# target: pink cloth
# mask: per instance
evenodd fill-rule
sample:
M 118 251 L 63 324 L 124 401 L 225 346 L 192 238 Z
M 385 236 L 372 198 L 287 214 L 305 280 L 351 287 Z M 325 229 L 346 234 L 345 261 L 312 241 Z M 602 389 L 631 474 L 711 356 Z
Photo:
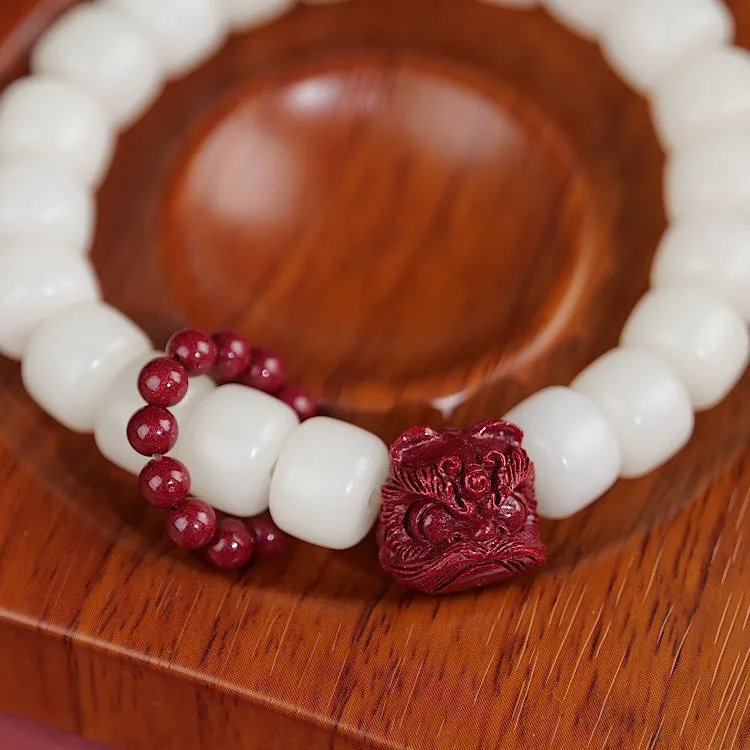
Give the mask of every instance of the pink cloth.
M 38 724 L 0 713 L 0 750 L 108 750 L 104 746 L 90 742 L 74 736 L 50 729 Z

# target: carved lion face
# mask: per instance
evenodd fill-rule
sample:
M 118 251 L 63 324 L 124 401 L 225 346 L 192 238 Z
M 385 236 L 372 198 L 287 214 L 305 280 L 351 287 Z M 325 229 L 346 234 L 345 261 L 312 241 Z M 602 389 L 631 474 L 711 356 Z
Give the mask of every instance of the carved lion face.
M 424 427 L 412 428 L 391 445 L 391 473 L 382 491 L 383 500 L 378 531 L 380 565 L 402 585 L 432 594 L 462 591 L 509 579 L 540 566 L 545 561 L 545 549 L 539 537 L 533 466 L 521 445 L 523 435 L 519 427 L 499 420 L 480 422 L 469 430 L 435 430 Z

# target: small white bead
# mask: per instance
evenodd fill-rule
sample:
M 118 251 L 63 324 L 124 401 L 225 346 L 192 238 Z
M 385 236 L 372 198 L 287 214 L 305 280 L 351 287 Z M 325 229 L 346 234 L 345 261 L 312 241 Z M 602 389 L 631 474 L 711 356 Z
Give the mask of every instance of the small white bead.
M 164 356 L 163 352 L 150 351 L 139 355 L 124 366 L 111 383 L 96 409 L 93 429 L 95 441 L 99 450 L 109 461 L 136 476 L 150 459 L 139 454 L 129 444 L 126 433 L 127 424 L 134 413 L 145 405 L 137 386 L 138 376 L 143 366 L 153 359 Z M 188 390 L 184 400 L 169 409 L 177 419 L 179 428 L 186 423 L 199 403 L 215 388 L 213 381 L 205 376 L 190 378 Z
M 74 7 L 64 13 L 44 34 L 32 50 L 31 65 L 33 71 L 64 79 L 78 85 L 94 97 L 101 105 L 115 125 L 124 127 L 140 116 L 150 105 L 158 93 L 162 83 L 162 72 L 154 50 L 137 26 L 116 9 L 103 4 L 85 3 Z
M 8 160 L 0 163 L 0 243 L 16 242 L 45 243 L 67 247 L 76 252 L 83 253 L 88 251 L 94 227 L 94 207 L 91 192 L 77 179 L 52 167 L 30 162 Z
M 648 349 L 663 358 L 685 385 L 696 411 L 711 408 L 725 397 L 741 377 L 747 364 L 749 344 L 747 328 L 739 316 L 715 293 L 702 289 L 664 287 L 648 292 L 635 307 L 622 332 L 621 346 Z
M 607 19 L 602 36 L 603 53 L 618 74 L 636 89 L 649 90 L 686 58 L 704 48 L 732 40 L 735 24 L 729 11 L 721 0 L 629 0 L 620 4 L 618 11 Z
M 213 54 L 222 44 L 226 29 L 216 0 L 122 0 L 108 0 L 111 4 L 128 16 L 149 38 L 163 66 L 171 75 L 178 76 L 196 67 Z
M 241 518 L 256 515 L 267 509 L 271 473 L 284 444 L 299 423 L 293 411 L 279 400 L 257 390 L 238 385 L 231 384 L 218 387 L 200 403 L 184 425 L 180 425 L 181 436 L 173 454 L 187 465 L 191 473 L 193 493 L 219 510 Z
M 710 211 L 735 211 L 747 214 L 750 210 L 750 134 L 738 133 L 713 137 L 687 146 L 673 153 L 667 163 L 665 179 L 665 203 L 669 215 L 672 219 L 692 213 L 704 213 Z
M 659 83 L 653 92 L 652 109 L 654 124 L 666 149 L 675 149 L 708 137 L 750 129 L 750 53 L 738 47 L 719 46 L 706 49 L 682 63 Z
M 716 292 L 739 313 L 746 322 L 750 323 L 750 217 L 727 213 L 715 213 L 703 215 L 689 215 L 673 223 L 663 236 L 652 265 L 651 278 L 652 286 L 706 287 Z
M 297 538 L 316 545 L 333 549 L 347 549 L 361 542 L 371 529 L 377 517 L 381 502 L 380 489 L 389 472 L 389 450 L 377 436 L 351 424 L 325 417 L 317 417 L 308 420 L 298 427 L 283 449 L 273 476 L 270 495 L 270 512 L 275 523 L 285 532 Z
M 618 348 L 606 353 L 587 368 L 573 381 L 571 387 L 586 396 L 597 405 L 613 427 L 618 437 L 621 456 L 621 477 L 632 478 L 642 476 L 671 458 L 687 443 L 693 430 L 694 418 L 690 399 L 684 385 L 668 365 L 659 356 L 644 350 Z
M 617 437 L 609 422 L 597 406 L 588 398 L 574 390 L 562 387 L 550 387 L 531 396 L 512 409 L 504 419 L 518 425 L 524 432 L 523 446 L 535 465 L 536 487 L 540 514 L 545 517 L 559 519 L 573 515 L 593 502 L 614 484 L 620 472 L 620 452 Z
M 102 109 L 84 90 L 72 84 L 41 76 L 30 76 L 16 81 L 7 88 L 0 99 L 0 157 L 20 157 L 56 167 L 83 181 L 88 186 L 96 185 L 102 178 L 110 161 L 113 148 L 113 133 Z
M 284 15 L 294 7 L 296 0 L 218 0 L 222 7 L 230 25 L 237 30 L 247 30 L 264 25 Z
M 6 251 L 0 253 L 0 353 L 15 359 L 20 359 L 31 334 L 40 323 L 76 303 L 100 299 L 100 294 L 95 273 L 88 259 L 83 256 L 61 250 L 27 248 L 20 252 Z
M 542 0 L 543 5 L 552 17 L 568 28 L 574 33 L 586 37 L 595 37 L 600 33 L 607 19 L 618 6 L 621 0 Z
M 33 399 L 50 415 L 65 426 L 76 432 L 92 432 L 95 411 L 120 369 L 140 353 L 148 351 L 152 346 L 145 334 L 123 314 L 102 302 L 90 302 L 75 305 L 39 325 L 32 334 L 23 356 L 22 375 L 24 386 Z

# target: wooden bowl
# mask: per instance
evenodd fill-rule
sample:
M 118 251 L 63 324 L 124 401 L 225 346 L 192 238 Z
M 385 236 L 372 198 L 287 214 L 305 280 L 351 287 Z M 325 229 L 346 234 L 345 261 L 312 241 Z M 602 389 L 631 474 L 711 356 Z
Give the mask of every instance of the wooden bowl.
M 649 263 L 664 226 L 660 184 L 663 161 L 645 105 L 607 69 L 595 47 L 568 34 L 540 12 L 513 12 L 467 0 L 358 0 L 319 8 L 305 6 L 264 29 L 233 39 L 212 62 L 167 89 L 151 111 L 124 136 L 100 198 L 100 216 L 93 255 L 107 298 L 141 325 L 159 346 L 185 322 L 209 329 L 227 324 L 284 353 L 292 376 L 321 398 L 328 412 L 374 430 L 387 441 L 413 423 L 463 425 L 504 411 L 541 386 L 568 383 L 583 367 L 614 344 L 630 308 L 647 287 Z M 748 566 L 750 379 L 746 378 L 720 408 L 699 417 L 691 445 L 657 473 L 618 485 L 594 506 L 566 522 L 542 524 L 550 562 L 538 576 L 472 595 L 430 600 L 398 589 L 379 571 L 373 541 L 341 554 L 296 544 L 288 555 L 233 578 L 211 572 L 163 542 L 160 516 L 138 502 L 133 479 L 107 465 L 89 438 L 71 435 L 44 416 L 23 391 L 17 364 L 2 360 L 0 398 L 0 706 L 124 748 L 198 750 L 202 748 L 392 748 L 476 750 L 495 748 L 738 748 L 750 746 L 750 570 Z M 6 0 L 0 9 L 0 84 L 23 72 L 29 45 L 71 0 Z M 741 41 L 750 41 L 750 5 L 734 1 Z

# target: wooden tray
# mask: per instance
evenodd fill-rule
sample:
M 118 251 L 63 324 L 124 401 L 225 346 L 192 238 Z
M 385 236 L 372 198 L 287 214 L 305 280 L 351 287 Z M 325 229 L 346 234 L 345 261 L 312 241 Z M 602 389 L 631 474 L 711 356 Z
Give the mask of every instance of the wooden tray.
M 503 411 L 537 388 L 569 380 L 615 342 L 628 311 L 647 285 L 649 262 L 665 223 L 660 201 L 662 160 L 644 105 L 607 70 L 595 47 L 567 34 L 542 14 L 505 11 L 468 0 L 358 0 L 320 8 L 304 7 L 262 31 L 233 39 L 214 61 L 168 89 L 147 116 L 124 137 L 104 189 L 94 256 L 107 296 L 161 343 L 184 321 L 206 328 L 230 324 L 286 354 L 293 376 L 322 397 L 329 411 L 390 437 L 414 422 L 465 424 Z M 640 481 L 622 482 L 594 507 L 565 522 L 543 524 L 550 563 L 538 577 L 474 595 L 428 600 L 393 587 L 378 569 L 372 540 L 351 552 L 330 554 L 298 543 L 287 556 L 233 579 L 208 571 L 162 542 L 160 516 L 138 503 L 132 479 L 108 466 L 88 438 L 72 436 L 43 416 L 22 390 L 17 363 L 0 363 L 0 707 L 124 748 L 142 750 L 376 748 L 487 750 L 494 748 L 747 748 L 750 744 L 750 513 L 750 378 L 721 407 L 700 417 L 690 446 L 660 471 Z M 3 82 L 21 73 L 30 43 L 70 0 L 3 0 L 0 10 L 0 73 Z M 750 42 L 750 4 L 734 0 L 741 41 Z

